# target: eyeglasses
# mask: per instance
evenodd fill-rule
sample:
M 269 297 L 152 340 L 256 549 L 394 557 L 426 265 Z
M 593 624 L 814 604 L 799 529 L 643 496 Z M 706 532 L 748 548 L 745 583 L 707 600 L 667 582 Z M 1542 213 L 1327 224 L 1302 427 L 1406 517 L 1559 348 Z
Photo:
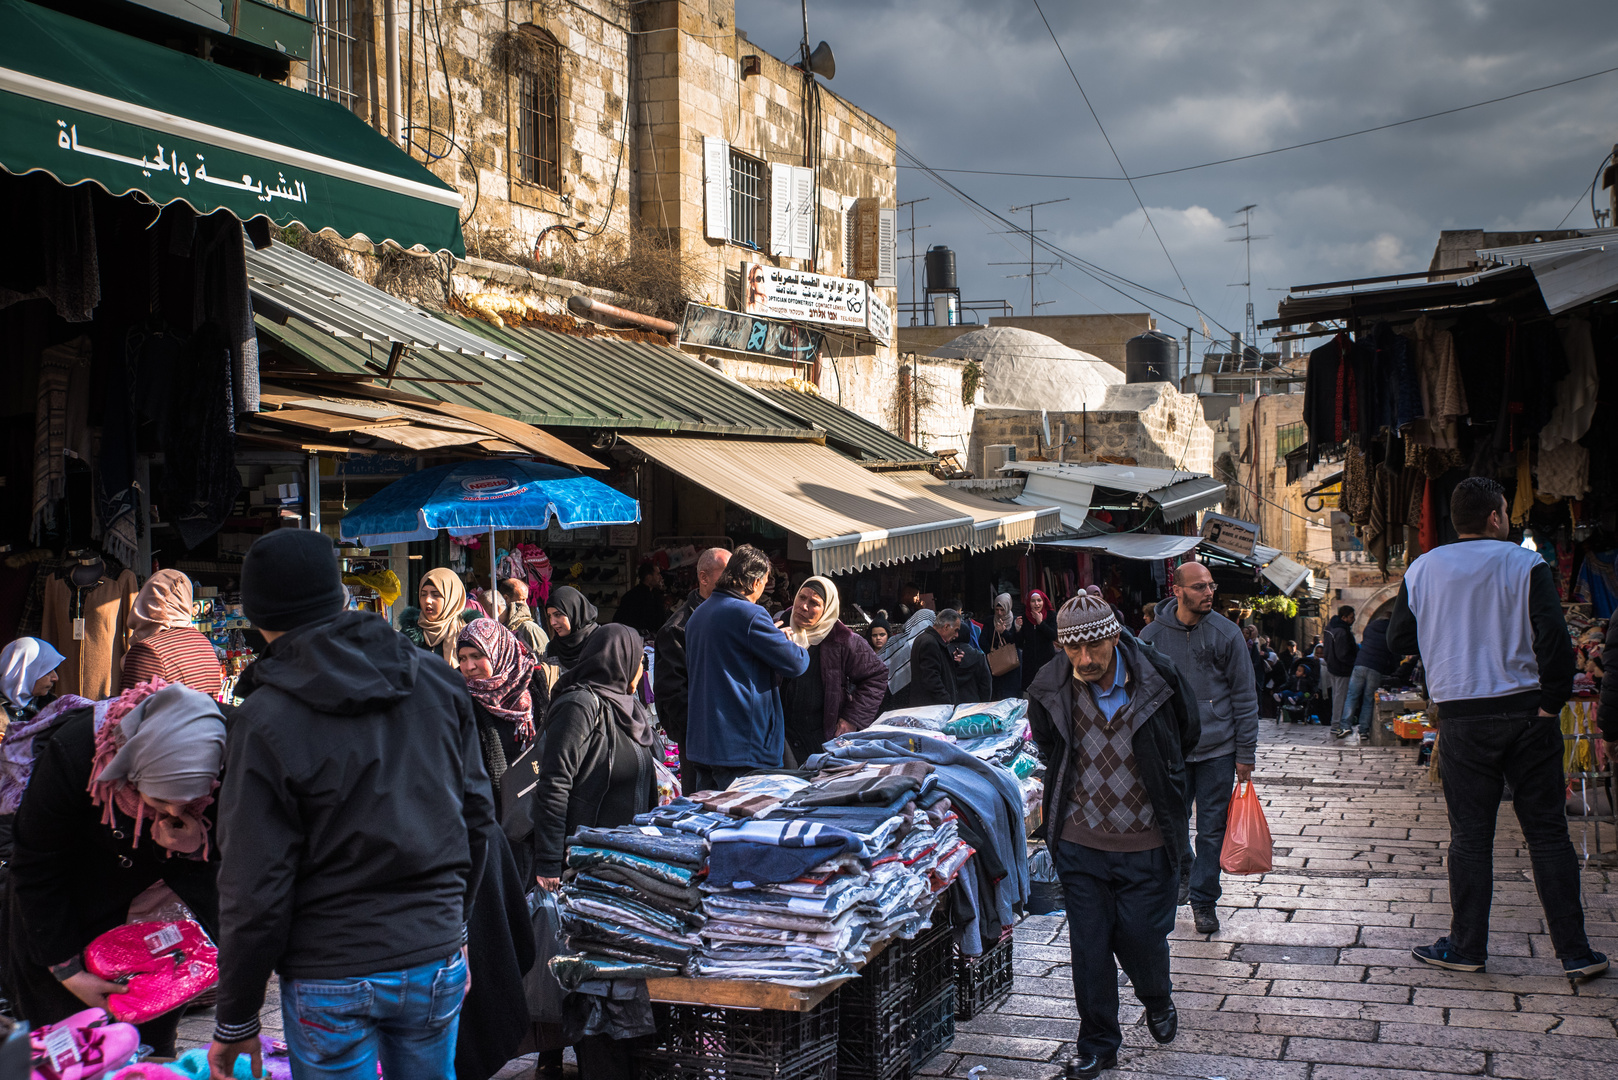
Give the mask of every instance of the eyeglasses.
M 1217 592 L 1218 586 L 1212 582 L 1180 586 L 1177 587 L 1189 592 L 1199 592 L 1213 593 Z

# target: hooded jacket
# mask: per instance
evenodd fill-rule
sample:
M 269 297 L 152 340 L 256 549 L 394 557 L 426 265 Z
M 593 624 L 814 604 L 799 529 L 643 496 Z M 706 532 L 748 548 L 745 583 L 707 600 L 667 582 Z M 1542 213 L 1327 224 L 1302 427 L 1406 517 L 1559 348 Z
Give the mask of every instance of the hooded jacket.
M 1192 690 L 1173 659 L 1123 630 L 1117 645 L 1133 694 L 1143 664 L 1149 664 L 1173 691 L 1137 728 L 1131 742 L 1139 779 L 1152 805 L 1154 818 L 1170 854 L 1189 851 L 1189 803 L 1185 762 L 1202 737 L 1197 712 L 1192 706 Z M 1029 686 L 1027 719 L 1047 768 L 1042 824 L 1035 836 L 1058 837 L 1067 816 L 1067 803 L 1074 781 L 1070 775 L 1074 729 L 1072 717 L 1072 666 L 1065 654 L 1056 656 L 1039 671 Z
M 934 626 L 928 626 L 915 639 L 911 646 L 910 659 L 911 672 L 909 705 L 913 707 L 936 705 L 959 705 L 959 693 L 956 683 L 956 671 L 950 651 L 951 644 L 944 641 Z
M 1196 696 L 1202 739 L 1186 759 L 1196 763 L 1235 753 L 1237 764 L 1255 764 L 1258 729 L 1258 707 L 1251 653 L 1241 631 L 1232 621 L 1217 612 L 1210 612 L 1194 626 L 1187 627 L 1177 616 L 1177 599 L 1172 596 L 1160 602 L 1153 620 L 1142 632 L 1139 640 L 1150 644 L 1175 663 Z
M 1329 674 L 1340 677 L 1350 676 L 1356 662 L 1359 646 L 1355 641 L 1351 624 L 1335 615 L 1326 625 L 1323 632 L 1323 638 L 1326 645 L 1326 667 Z
M 241 678 L 244 701 L 229 726 L 219 808 L 221 957 L 216 1037 L 230 1041 L 253 1035 L 271 970 L 290 978 L 348 978 L 443 960 L 461 947 L 474 882 L 480 881 L 488 836 L 497 827 L 471 703 L 460 674 L 412 644 L 373 613 L 344 612 L 280 636 Z

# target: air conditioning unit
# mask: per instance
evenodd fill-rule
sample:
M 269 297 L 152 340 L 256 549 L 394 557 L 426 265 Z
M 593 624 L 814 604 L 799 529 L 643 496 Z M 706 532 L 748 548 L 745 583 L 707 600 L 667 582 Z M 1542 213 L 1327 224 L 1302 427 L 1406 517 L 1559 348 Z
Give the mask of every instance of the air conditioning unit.
M 999 479 L 1003 476 L 998 470 L 1006 464 L 1017 460 L 1017 446 L 1009 444 L 985 445 L 984 452 L 983 468 L 980 474 L 984 479 Z

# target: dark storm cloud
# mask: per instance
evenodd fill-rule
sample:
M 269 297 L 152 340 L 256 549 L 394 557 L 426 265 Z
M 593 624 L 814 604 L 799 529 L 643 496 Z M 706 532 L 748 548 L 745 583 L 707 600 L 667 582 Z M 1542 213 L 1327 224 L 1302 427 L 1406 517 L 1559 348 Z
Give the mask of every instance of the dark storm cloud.
M 1046 13 L 1127 168 L 1138 174 L 1258 151 L 1448 108 L 1618 65 L 1610 3 L 1551 0 L 1325 0 L 1230 3 L 1178 0 L 1083 3 L 1043 0 Z M 1228 285 L 1244 278 L 1235 207 L 1257 202 L 1253 231 L 1271 238 L 1253 245 L 1254 300 L 1261 322 L 1288 284 L 1424 269 L 1441 228 L 1552 228 L 1568 212 L 1618 134 L 1618 73 L 1485 108 L 1253 161 L 1138 181 L 1137 187 L 1199 306 L 1229 328 L 1240 329 L 1246 293 Z M 810 42 L 828 39 L 837 53 L 838 74 L 829 87 L 895 127 L 904 145 L 933 167 L 1117 176 L 1113 161 L 1031 0 L 809 0 Z M 1171 295 L 1185 296 L 1125 183 L 946 174 L 953 183 L 999 213 L 1016 204 L 1066 196 L 1072 201 L 1038 211 L 1048 238 L 1083 257 Z M 901 169 L 900 199 L 930 197 L 917 211 L 920 242 L 956 248 L 967 298 L 1009 298 L 1025 314 L 1028 283 L 1003 277 L 1017 268 L 987 265 L 1027 255 L 1026 240 L 1000 234 L 924 174 Z M 1038 280 L 1042 313 L 1140 309 L 1070 266 Z M 802 33 L 797 2 L 738 0 L 737 23 L 755 43 L 790 58 Z M 1570 226 L 1592 225 L 1587 199 L 1567 218 Z M 1185 308 L 1151 301 L 1178 322 L 1197 321 Z

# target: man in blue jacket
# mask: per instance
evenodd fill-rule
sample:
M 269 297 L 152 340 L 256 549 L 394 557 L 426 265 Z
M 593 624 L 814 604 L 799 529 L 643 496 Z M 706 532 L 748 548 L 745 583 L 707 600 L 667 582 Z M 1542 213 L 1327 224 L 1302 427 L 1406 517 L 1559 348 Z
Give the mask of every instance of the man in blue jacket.
M 809 653 L 790 639 L 759 604 L 773 569 L 767 557 L 752 545 L 743 545 L 734 552 L 712 595 L 690 617 L 685 635 L 689 695 L 686 740 L 682 748 L 682 785 L 686 791 L 725 790 L 736 777 L 756 769 L 781 767 L 785 743 L 784 717 L 778 690 L 781 679 L 803 675 L 810 663 Z

